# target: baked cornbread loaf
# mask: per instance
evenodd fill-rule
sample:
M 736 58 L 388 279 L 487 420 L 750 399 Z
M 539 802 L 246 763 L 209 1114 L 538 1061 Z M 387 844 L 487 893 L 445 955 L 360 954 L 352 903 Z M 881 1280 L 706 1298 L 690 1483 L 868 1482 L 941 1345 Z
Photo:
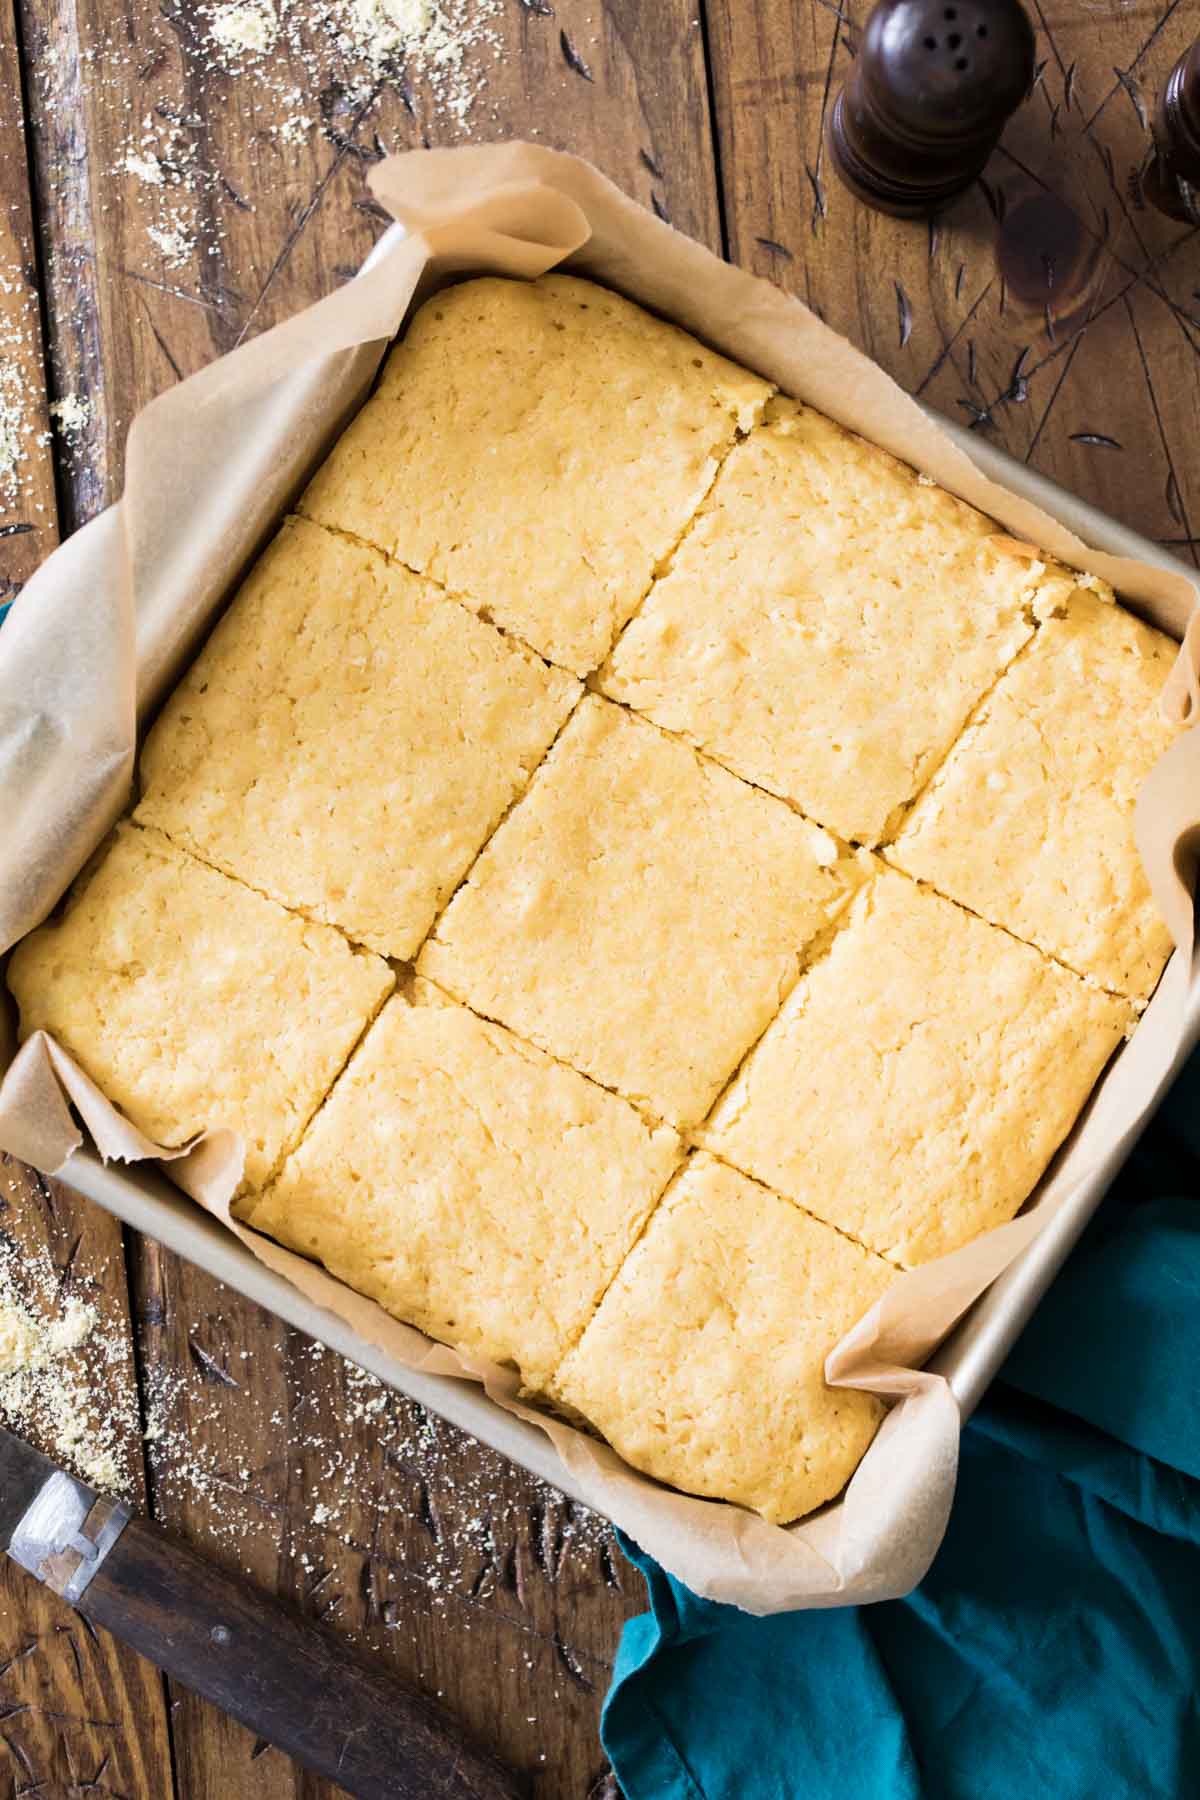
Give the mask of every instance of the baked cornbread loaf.
M 1157 913 L 1132 835 L 1136 791 L 1174 734 L 1158 715 L 1157 701 L 1177 650 L 1172 640 L 1096 594 L 1076 590 L 1060 616 L 1051 616 L 1002 679 L 917 805 L 889 854 L 895 864 L 1108 988 L 1141 1000 L 1154 989 L 1171 946 L 1168 930 Z
M 386 363 L 379 387 L 308 488 L 299 510 L 322 524 L 351 532 L 437 581 L 550 659 L 581 675 L 599 664 L 694 513 L 736 434 L 754 424 L 772 388 L 611 291 L 569 276 L 550 275 L 535 284 L 487 277 L 449 289 L 424 306 Z
M 572 1412 L 653 1477 L 787 1521 L 838 1495 L 883 1416 L 876 1398 L 825 1385 L 826 1356 L 891 1281 L 1013 1216 L 1034 1189 L 1160 973 L 1169 949 L 1133 845 L 1133 796 L 1169 736 L 1154 714 L 1173 645 L 1117 607 L 1100 583 L 1054 564 L 883 452 L 618 296 L 574 277 L 465 281 L 428 299 L 386 361 L 376 390 L 247 578 L 144 745 L 139 804 L 54 921 L 20 945 L 10 968 L 24 1032 L 47 1028 L 145 1132 L 171 1146 L 221 1124 L 246 1137 L 239 1215 L 442 1342 L 515 1369 L 526 1392 Z
M 518 1367 L 528 1388 L 541 1389 L 582 1330 L 680 1159 L 679 1138 L 667 1127 L 652 1128 L 626 1103 L 419 982 L 389 999 L 309 1132 L 266 1194 L 245 1202 L 241 1216 L 295 1250 L 318 1258 L 339 1277 L 431 1335 L 473 1353 Z
M 826 955 L 803 977 L 713 1113 L 703 1138 L 715 1151 L 882 1255 L 911 1266 L 945 1253 L 1014 1215 L 1039 1179 L 1133 1017 L 1132 1009 L 940 896 L 886 871 L 861 892 Z
M 291 519 L 263 555 L 151 732 L 140 760 L 144 794 L 135 816 L 281 903 L 338 926 L 357 941 L 398 959 L 411 955 L 509 804 L 519 793 L 576 700 L 578 685 L 378 553 L 299 519 Z
M 37 929 L 15 949 L 8 982 L 20 1008 L 21 1035 L 50 1032 L 142 1132 L 163 1145 L 177 1148 L 208 1125 L 237 1129 L 246 1141 L 244 1186 L 259 1188 L 301 1133 L 394 982 L 387 964 L 368 951 L 355 949 L 333 930 L 296 916 L 172 846 L 160 833 L 122 825 L 68 902 L 61 921 Z
M 762 426 L 730 454 L 692 532 L 620 641 L 600 679 L 603 690 L 685 737 L 749 780 L 796 803 L 808 816 L 847 838 L 873 846 L 882 840 L 944 756 L 970 712 L 1034 629 L 1034 610 L 1046 570 L 1006 544 L 991 521 L 807 406 L 776 398 Z
M 525 794 L 493 839 L 426 942 L 417 966 L 473 1008 L 502 1022 L 680 1128 L 697 1123 L 798 976 L 805 947 L 844 905 L 858 868 L 828 835 L 633 714 L 596 697 L 583 700 Z
M 735 1501 L 783 1523 L 833 1498 L 851 1475 L 883 1416 L 880 1401 L 862 1392 L 828 1387 L 822 1374 L 827 1353 L 895 1278 L 889 1265 L 746 1177 L 699 1153 L 671 1186 L 581 1339 L 554 1378 L 554 1395 L 595 1424 L 630 1463 L 691 1493 Z

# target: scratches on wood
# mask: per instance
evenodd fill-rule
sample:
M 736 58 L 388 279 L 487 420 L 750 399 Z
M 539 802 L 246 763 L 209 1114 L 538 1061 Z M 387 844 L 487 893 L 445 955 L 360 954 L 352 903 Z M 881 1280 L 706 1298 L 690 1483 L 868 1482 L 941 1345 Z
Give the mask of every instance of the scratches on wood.
M 223 1386 L 227 1388 L 237 1389 L 240 1385 L 232 1375 L 208 1352 L 192 1337 L 188 1338 L 188 1351 L 191 1358 L 199 1369 L 205 1381 Z
M 587 1693 L 595 1693 L 595 1685 L 587 1674 L 573 1650 L 567 1645 L 556 1628 L 553 1637 L 554 1649 L 559 1662 L 573 1683 Z
M 805 163 L 805 170 L 812 192 L 811 230 L 815 233 L 820 223 L 826 217 L 826 201 L 825 190 L 818 159 L 818 166 Z
M 561 54 L 568 68 L 588 82 L 594 82 L 595 78 L 591 69 L 576 48 L 564 27 L 560 30 L 559 39 Z
M 1150 128 L 1150 118 L 1139 83 L 1130 71 L 1114 67 L 1113 72 L 1129 99 L 1142 130 L 1148 132 Z
M 905 289 L 899 280 L 894 280 L 897 308 L 899 344 L 902 349 L 907 346 L 911 337 L 913 324 L 912 307 Z

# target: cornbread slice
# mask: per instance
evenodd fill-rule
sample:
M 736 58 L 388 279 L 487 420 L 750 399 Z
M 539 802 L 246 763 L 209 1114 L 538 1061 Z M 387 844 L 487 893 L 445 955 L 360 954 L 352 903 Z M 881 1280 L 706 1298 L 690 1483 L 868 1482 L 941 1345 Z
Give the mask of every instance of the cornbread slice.
M 703 1139 L 711 1148 L 878 1252 L 910 1265 L 931 1260 L 1014 1215 L 1037 1182 L 1133 1017 L 1132 1009 L 939 896 L 886 871 L 857 897 L 827 956 L 806 973 L 716 1109 Z
M 22 1038 L 40 1029 L 51 1033 L 138 1128 L 163 1146 L 178 1147 L 206 1126 L 225 1126 L 241 1132 L 246 1142 L 244 1185 L 260 1185 L 305 1126 L 394 982 L 388 966 L 369 952 L 353 950 L 337 932 L 294 915 L 175 848 L 157 833 L 123 825 L 70 899 L 60 922 L 38 928 L 16 948 L 9 967 L 8 982 L 19 1006 Z
M 602 699 L 586 696 L 524 796 L 486 848 L 420 953 L 419 968 L 478 1011 L 501 1020 L 552 1053 L 680 1127 L 699 1120 L 799 974 L 805 947 L 845 902 L 858 868 L 825 833 L 653 726 Z
M 242 1209 L 250 1224 L 323 1263 L 348 1284 L 438 1339 L 519 1368 L 528 1386 L 541 1389 L 582 1328 L 680 1158 L 679 1139 L 667 1128 L 650 1129 L 631 1106 L 418 982 L 389 1001 L 308 1133 L 268 1192 Z
M 299 507 L 314 520 L 350 531 L 446 586 L 551 659 L 582 675 L 599 664 L 702 499 L 723 454 L 758 415 L 772 387 L 614 293 L 572 276 L 550 275 L 533 283 L 485 277 L 442 292 L 425 304 L 386 363 L 379 387 L 315 477 Z
M 1080 590 L 1061 616 L 1049 618 L 997 687 L 916 807 L 888 855 L 891 861 L 1105 986 L 1140 1000 L 1152 992 L 1171 949 L 1171 937 L 1156 909 L 1133 837 L 1136 791 L 1174 734 L 1158 715 L 1158 698 L 1178 649 L 1175 643 L 1116 605 Z
M 980 697 L 1029 636 L 1040 585 L 1061 580 L 1002 545 L 995 524 L 882 451 L 793 400 L 775 399 L 763 424 L 729 456 L 700 517 L 615 649 L 599 681 L 604 691 L 699 745 L 745 778 L 798 804 L 809 816 L 849 839 L 874 846 L 934 771 Z
M 354 939 L 395 958 L 411 957 L 438 911 L 545 751 L 575 701 L 579 686 L 378 553 L 299 519 L 292 519 L 261 558 L 194 665 L 171 696 L 142 753 L 143 798 L 134 816 L 280 902 L 344 929 Z
M 675 1180 L 578 1343 L 555 1377 L 552 1392 L 591 1421 L 632 1466 L 694 1494 L 737 1502 L 783 1524 L 835 1497 L 853 1472 L 883 1417 L 882 1403 L 864 1392 L 830 1388 L 823 1377 L 826 1355 L 896 1277 L 889 1265 L 759 1185 L 704 1155 L 695 1155 Z

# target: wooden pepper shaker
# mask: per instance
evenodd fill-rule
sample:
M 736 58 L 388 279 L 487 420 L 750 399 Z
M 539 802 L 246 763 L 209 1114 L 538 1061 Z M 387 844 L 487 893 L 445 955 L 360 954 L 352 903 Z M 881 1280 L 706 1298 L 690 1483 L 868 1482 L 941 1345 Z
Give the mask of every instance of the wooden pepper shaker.
M 1035 38 L 1029 19 L 1018 0 L 880 0 L 869 18 L 853 74 L 830 108 L 828 146 L 839 175 L 855 196 L 876 209 L 902 217 L 916 217 L 939 208 L 971 184 L 981 172 L 1008 119 L 1030 90 L 1035 66 Z
M 1180 59 L 1169 76 L 1161 98 L 1155 123 L 1156 154 L 1143 182 L 1146 198 L 1169 217 L 1200 227 L 1200 39 Z

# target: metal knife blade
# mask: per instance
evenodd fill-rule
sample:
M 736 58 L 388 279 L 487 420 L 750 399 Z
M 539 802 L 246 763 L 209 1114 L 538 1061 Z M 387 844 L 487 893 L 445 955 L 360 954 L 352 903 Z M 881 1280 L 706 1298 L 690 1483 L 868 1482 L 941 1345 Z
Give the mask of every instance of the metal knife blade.
M 49 1479 L 57 1472 L 57 1465 L 13 1434 L 0 1427 L 0 1551 L 7 1551 L 17 1526 L 33 1501 Z

